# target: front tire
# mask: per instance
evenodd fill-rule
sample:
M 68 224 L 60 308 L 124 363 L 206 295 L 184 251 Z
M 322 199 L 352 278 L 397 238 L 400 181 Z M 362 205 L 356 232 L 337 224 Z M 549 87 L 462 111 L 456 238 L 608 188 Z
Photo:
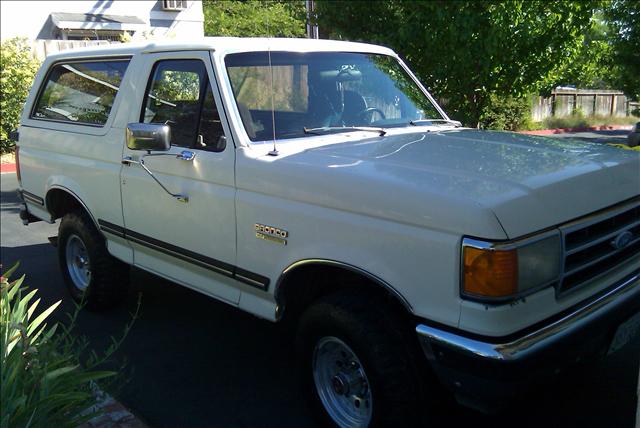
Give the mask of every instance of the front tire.
M 312 406 L 323 425 L 345 427 L 416 426 L 420 418 L 420 377 L 403 324 L 393 313 L 383 299 L 363 293 L 351 292 L 341 292 L 322 299 L 310 307 L 301 317 L 297 338 L 298 357 L 301 365 L 301 379 Z
M 58 240 L 58 259 L 63 278 L 72 297 L 76 302 L 85 304 L 88 309 L 93 310 L 107 309 L 114 306 L 125 298 L 127 293 L 129 277 L 128 266 L 110 255 L 106 247 L 106 242 L 86 213 L 82 212 L 72 212 L 63 216 L 59 227 Z

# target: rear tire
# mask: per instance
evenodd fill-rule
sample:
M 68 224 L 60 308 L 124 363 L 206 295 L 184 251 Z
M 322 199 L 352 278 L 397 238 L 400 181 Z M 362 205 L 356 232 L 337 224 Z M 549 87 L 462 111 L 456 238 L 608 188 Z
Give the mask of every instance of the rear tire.
M 72 212 L 63 216 L 59 227 L 58 238 L 58 256 L 60 268 L 65 282 L 72 297 L 76 302 L 85 304 L 89 310 L 100 310 L 109 308 L 114 306 L 126 297 L 129 280 L 129 266 L 111 256 L 108 252 L 105 241 L 87 214 L 83 212 Z
M 327 296 L 311 306 L 301 317 L 296 342 L 301 371 L 300 377 L 313 409 L 324 426 L 355 427 L 416 426 L 421 418 L 421 377 L 407 333 L 407 325 L 398 318 L 383 299 L 363 293 L 347 291 Z

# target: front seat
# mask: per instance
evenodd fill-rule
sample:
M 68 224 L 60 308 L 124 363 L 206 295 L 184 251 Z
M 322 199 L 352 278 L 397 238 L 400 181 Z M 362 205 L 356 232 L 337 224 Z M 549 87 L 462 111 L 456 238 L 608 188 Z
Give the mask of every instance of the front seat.
M 362 121 L 363 121 L 361 114 L 367 107 L 366 101 L 359 93 L 349 90 L 345 90 L 343 94 L 344 108 L 342 116 L 342 120 L 345 126 L 354 126 L 363 125 Z

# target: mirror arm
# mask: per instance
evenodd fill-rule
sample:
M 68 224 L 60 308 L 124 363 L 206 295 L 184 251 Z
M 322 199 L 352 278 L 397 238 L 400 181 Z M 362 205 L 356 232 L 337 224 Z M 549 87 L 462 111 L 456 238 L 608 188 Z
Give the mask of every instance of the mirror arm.
M 135 164 L 141 166 L 153 179 L 166 193 L 173 197 L 180 202 L 187 203 L 189 200 L 189 196 L 180 194 L 175 194 L 168 190 L 155 176 L 152 171 L 148 169 L 144 163 L 144 157 L 149 155 L 143 155 L 139 161 L 134 160 L 130 157 L 123 158 L 122 163 L 125 164 Z

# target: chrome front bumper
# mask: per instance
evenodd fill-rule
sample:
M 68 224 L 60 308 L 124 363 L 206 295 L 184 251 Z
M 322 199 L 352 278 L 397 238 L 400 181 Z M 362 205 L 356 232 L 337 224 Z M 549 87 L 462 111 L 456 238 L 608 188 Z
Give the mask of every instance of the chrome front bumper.
M 525 358 L 553 345 L 557 342 L 561 342 L 566 337 L 590 324 L 597 318 L 623 304 L 630 299 L 640 299 L 640 273 L 636 273 L 610 289 L 604 294 L 585 305 L 571 311 L 558 320 L 552 322 L 537 330 L 526 334 L 519 338 L 502 343 L 490 343 L 469 338 L 436 328 L 421 324 L 416 327 L 420 342 L 428 357 L 432 350 L 432 344 L 436 344 L 480 358 L 495 360 L 516 360 Z
M 445 387 L 454 393 L 459 402 L 482 411 L 491 412 L 504 407 L 513 397 L 529 388 L 530 384 L 556 372 L 576 361 L 603 353 L 608 350 L 618 326 L 630 320 L 634 326 L 640 314 L 640 271 L 636 271 L 591 300 L 569 309 L 559 317 L 552 319 L 533 330 L 510 336 L 503 340 L 450 331 L 421 323 L 415 328 L 420 344 L 435 373 Z

